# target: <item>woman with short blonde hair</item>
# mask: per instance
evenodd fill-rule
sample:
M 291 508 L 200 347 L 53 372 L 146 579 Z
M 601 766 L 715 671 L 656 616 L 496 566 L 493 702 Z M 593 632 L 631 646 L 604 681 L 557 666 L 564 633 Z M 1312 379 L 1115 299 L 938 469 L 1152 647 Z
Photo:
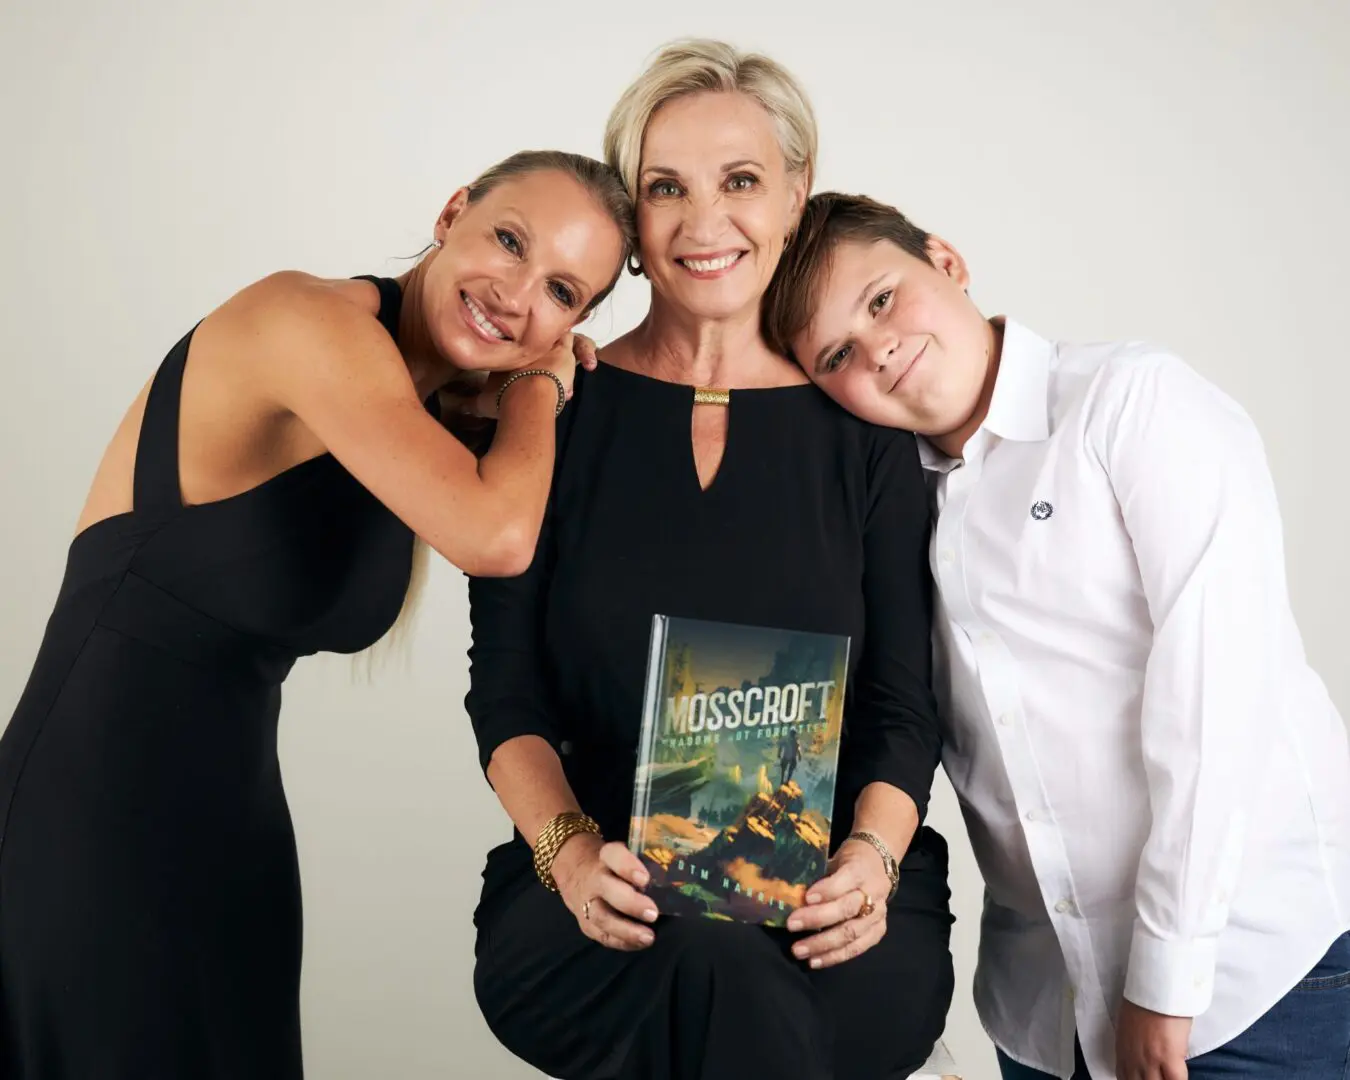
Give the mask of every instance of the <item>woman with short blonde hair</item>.
M 583 373 L 562 424 L 551 505 L 534 563 L 521 578 L 471 581 L 472 683 L 468 704 L 486 774 L 518 832 L 489 855 L 479 910 L 475 989 L 488 1025 L 510 1050 L 552 1076 L 573 1080 L 703 1080 L 744 1075 L 794 1076 L 803 1080 L 891 1080 L 912 1074 L 940 1035 L 952 990 L 945 842 L 921 824 L 940 747 L 929 670 L 928 508 L 914 437 L 864 424 L 836 407 L 760 334 L 761 302 L 809 193 L 816 153 L 815 121 L 803 90 L 778 63 L 715 41 L 667 46 L 621 98 L 605 131 L 606 156 L 635 197 L 639 243 L 634 269 L 652 283 L 651 311 L 638 327 L 603 349 L 596 371 Z M 629 824 L 649 631 L 654 614 L 850 636 L 852 644 L 827 872 L 781 929 L 657 907 L 647 894 L 648 870 L 621 842 Z
M 804 176 L 808 193 L 812 185 L 818 148 L 816 120 L 808 98 L 794 77 L 777 62 L 761 54 L 744 53 L 721 41 L 693 39 L 668 45 L 623 94 L 609 116 L 604 135 L 605 160 L 618 171 L 631 197 L 636 198 L 638 172 L 644 135 L 653 115 L 666 103 L 683 95 L 712 91 L 744 94 L 756 101 L 772 119 L 789 172 Z

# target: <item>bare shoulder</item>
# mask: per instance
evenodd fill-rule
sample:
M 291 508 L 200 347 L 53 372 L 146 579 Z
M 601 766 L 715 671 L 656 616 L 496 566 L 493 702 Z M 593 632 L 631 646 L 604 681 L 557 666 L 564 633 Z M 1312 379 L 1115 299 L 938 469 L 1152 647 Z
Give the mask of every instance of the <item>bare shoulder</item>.
M 386 378 L 406 379 L 406 371 L 396 347 L 378 320 L 380 301 L 378 289 L 368 281 L 323 278 L 297 271 L 281 271 L 259 280 L 230 298 L 203 321 L 193 346 L 205 353 L 228 354 L 232 364 L 245 368 L 255 384 L 286 400 L 297 383 L 310 384 L 317 378 L 356 379 L 366 384 Z
M 365 323 L 378 329 L 379 293 L 375 286 L 367 281 L 322 278 L 298 271 L 287 270 L 271 274 L 238 292 L 207 318 L 256 335 L 273 334 L 295 335 L 328 327 L 349 331 Z

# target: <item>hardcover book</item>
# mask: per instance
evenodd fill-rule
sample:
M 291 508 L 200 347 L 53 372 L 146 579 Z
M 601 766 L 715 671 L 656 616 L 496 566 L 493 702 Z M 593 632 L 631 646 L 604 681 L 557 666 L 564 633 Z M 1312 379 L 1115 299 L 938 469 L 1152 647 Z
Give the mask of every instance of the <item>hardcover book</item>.
M 663 914 L 704 916 L 780 926 L 804 900 L 806 888 L 825 875 L 834 798 L 850 640 L 847 636 L 793 631 L 656 615 L 653 619 L 628 845 L 652 876 L 647 891 Z

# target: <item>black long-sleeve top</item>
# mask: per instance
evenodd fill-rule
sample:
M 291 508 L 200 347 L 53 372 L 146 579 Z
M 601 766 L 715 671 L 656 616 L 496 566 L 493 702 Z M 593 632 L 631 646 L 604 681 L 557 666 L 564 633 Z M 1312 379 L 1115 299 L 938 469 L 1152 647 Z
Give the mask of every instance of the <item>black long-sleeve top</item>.
M 466 700 L 484 769 L 498 745 L 521 734 L 541 735 L 557 749 L 578 801 L 612 840 L 627 837 L 651 617 L 660 614 L 852 636 L 833 830 L 834 844 L 850 831 L 855 798 L 868 783 L 882 780 L 908 793 L 924 814 L 939 754 L 940 738 L 930 678 L 931 581 L 927 557 L 930 520 L 914 436 L 852 418 L 811 385 L 731 391 L 726 452 L 709 488 L 699 486 L 691 443 L 692 389 L 602 364 L 595 373 L 578 373 L 575 395 L 560 421 L 555 482 L 532 568 L 516 579 L 471 579 L 471 688 Z M 483 903 L 531 875 L 528 850 L 519 836 L 489 858 Z

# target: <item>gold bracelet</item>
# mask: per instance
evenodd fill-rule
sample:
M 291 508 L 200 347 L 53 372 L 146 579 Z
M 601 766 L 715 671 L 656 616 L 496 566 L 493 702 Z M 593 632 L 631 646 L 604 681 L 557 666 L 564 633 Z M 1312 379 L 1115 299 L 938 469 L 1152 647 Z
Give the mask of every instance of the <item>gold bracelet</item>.
M 558 395 L 558 399 L 555 416 L 560 415 L 566 403 L 567 397 L 566 387 L 560 377 L 550 370 L 532 368 L 516 371 L 505 380 L 497 393 L 495 403 L 497 411 L 500 412 L 501 402 L 506 390 L 518 380 L 530 376 L 546 376 L 554 381 Z
M 543 826 L 536 840 L 533 859 L 536 873 L 541 883 L 548 889 L 556 893 L 559 889 L 552 873 L 552 864 L 562 846 L 573 836 L 583 832 L 601 836 L 602 832 L 598 823 L 582 812 L 570 811 L 556 815 Z
M 888 900 L 894 895 L 899 883 L 899 866 L 888 845 L 875 834 L 864 830 L 856 830 L 847 835 L 846 840 L 855 840 L 866 843 L 874 848 L 882 858 L 883 867 L 891 886 L 888 896 Z

